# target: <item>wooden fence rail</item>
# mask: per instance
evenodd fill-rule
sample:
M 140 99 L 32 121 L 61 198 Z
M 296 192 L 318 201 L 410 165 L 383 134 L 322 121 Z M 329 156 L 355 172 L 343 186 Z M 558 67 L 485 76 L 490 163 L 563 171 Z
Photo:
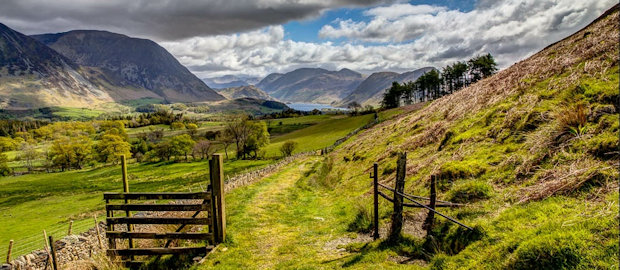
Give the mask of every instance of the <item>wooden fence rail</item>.
M 431 176 L 430 191 L 430 197 L 425 197 L 404 193 L 406 165 L 406 154 L 402 153 L 398 157 L 397 168 L 396 181 L 394 189 L 379 182 L 378 171 L 378 164 L 374 162 L 370 176 L 373 180 L 373 220 L 374 230 L 373 237 L 375 240 L 379 238 L 379 223 L 378 198 L 381 197 L 392 203 L 394 206 L 392 217 L 392 221 L 388 241 L 394 241 L 399 238 L 402 228 L 403 217 L 402 216 L 403 207 L 422 208 L 429 210 L 428 215 L 423 224 L 423 227 L 429 235 L 433 227 L 434 213 L 447 219 L 452 222 L 470 230 L 474 229 L 460 222 L 455 219 L 435 210 L 435 208 L 442 207 L 461 207 L 465 205 L 446 201 L 437 200 L 436 189 L 435 187 L 436 183 L 434 174 Z M 379 187 L 391 192 L 393 196 L 392 198 L 380 190 Z M 416 200 L 423 200 L 430 201 L 428 205 L 422 203 Z M 411 203 L 404 202 L 405 199 Z

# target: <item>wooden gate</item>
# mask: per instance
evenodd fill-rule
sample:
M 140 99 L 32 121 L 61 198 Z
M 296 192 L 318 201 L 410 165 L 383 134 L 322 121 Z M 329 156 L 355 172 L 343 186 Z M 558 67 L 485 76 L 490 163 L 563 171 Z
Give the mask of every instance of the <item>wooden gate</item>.
M 210 178 L 211 182 L 206 191 L 194 192 L 130 192 L 127 181 L 125 157 L 122 157 L 121 162 L 123 174 L 124 192 L 115 193 L 111 192 L 104 193 L 104 199 L 106 203 L 106 221 L 107 225 L 106 236 L 108 243 L 107 255 L 113 258 L 120 256 L 123 262 L 128 265 L 141 263 L 133 260 L 135 256 L 193 253 L 207 253 L 224 240 L 225 234 L 225 215 L 224 211 L 222 155 L 215 153 L 210 161 Z M 144 225 L 180 225 L 173 231 L 136 231 L 133 225 L 137 224 Z M 155 247 L 136 247 L 133 239 L 158 239 L 167 240 L 163 246 Z M 172 241 L 177 239 L 194 240 L 201 240 L 205 241 L 204 245 L 187 247 L 169 247 Z M 184 232 L 183 229 L 188 226 L 203 225 L 208 226 L 208 232 Z M 181 213 L 193 212 L 192 217 L 171 217 L 160 212 Z M 127 247 L 117 248 L 118 239 L 127 239 Z M 140 215 L 133 214 L 139 211 Z M 143 201 L 136 204 L 135 201 Z

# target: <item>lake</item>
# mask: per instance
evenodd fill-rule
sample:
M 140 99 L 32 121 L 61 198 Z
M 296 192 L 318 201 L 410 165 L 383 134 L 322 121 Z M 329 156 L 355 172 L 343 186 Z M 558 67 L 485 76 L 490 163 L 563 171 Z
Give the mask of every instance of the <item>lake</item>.
M 286 105 L 293 109 L 300 111 L 311 111 L 315 109 L 322 110 L 348 110 L 345 108 L 340 108 L 325 104 L 304 103 L 290 103 Z

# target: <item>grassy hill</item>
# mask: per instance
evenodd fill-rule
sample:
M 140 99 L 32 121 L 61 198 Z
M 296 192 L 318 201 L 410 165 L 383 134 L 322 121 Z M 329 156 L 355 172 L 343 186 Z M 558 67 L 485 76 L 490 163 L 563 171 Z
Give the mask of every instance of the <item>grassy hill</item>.
M 229 195 L 229 238 L 199 269 L 324 268 L 377 269 L 393 268 L 428 269 L 612 269 L 618 266 L 618 167 L 620 159 L 618 153 L 618 11 L 617 7 L 586 28 L 497 74 L 449 96 L 434 101 L 422 109 L 401 114 L 353 137 L 324 159 L 307 158 L 252 186 L 234 191 Z M 405 213 L 404 236 L 398 245 L 370 239 L 372 194 L 368 174 L 373 163 L 379 162 L 380 182 L 392 186 L 397 152 L 408 153 L 406 193 L 427 196 L 430 175 L 437 175 L 439 199 L 465 203 L 466 207 L 440 210 L 474 228 L 474 232 L 466 231 L 438 216 L 431 237 L 426 237 L 421 225 L 428 211 L 407 209 Z M 390 221 L 391 204 L 380 199 L 380 226 L 384 238 Z
M 406 192 L 427 196 L 430 174 L 439 177 L 439 195 L 441 199 L 467 203 L 467 207 L 445 211 L 477 229 L 477 233 L 469 234 L 448 222 L 436 226 L 434 240 L 416 238 L 404 246 L 391 248 L 400 255 L 427 260 L 435 268 L 487 268 L 502 267 L 514 269 L 605 268 L 617 266 L 618 260 L 618 91 L 618 6 L 582 30 L 523 61 L 459 92 L 435 101 L 420 111 L 404 115 L 396 120 L 384 123 L 360 135 L 330 156 L 333 168 L 329 176 L 342 180 L 335 189 L 358 190 L 356 199 L 367 205 L 371 205 L 367 176 L 358 174 L 368 171 L 373 162 L 379 162 L 382 183 L 393 185 L 396 154 L 402 151 L 408 152 Z M 376 246 L 359 249 L 359 263 L 374 259 L 388 251 Z M 420 215 L 425 216 L 427 211 L 410 210 L 406 217 L 412 225 L 411 235 L 420 229 Z M 385 203 L 382 213 L 382 226 L 387 226 L 389 213 Z

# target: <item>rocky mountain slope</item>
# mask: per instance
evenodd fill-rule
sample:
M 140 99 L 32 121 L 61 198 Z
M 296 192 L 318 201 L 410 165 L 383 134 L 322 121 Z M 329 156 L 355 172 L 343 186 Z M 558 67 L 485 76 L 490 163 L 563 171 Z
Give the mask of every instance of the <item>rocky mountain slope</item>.
M 302 68 L 283 74 L 270 74 L 256 85 L 273 97 L 283 101 L 290 102 L 321 103 L 328 104 L 339 101 L 356 88 L 363 79 L 361 74 L 348 69 L 343 69 L 339 71 L 333 71 L 317 68 Z
M 472 227 L 473 231 L 466 230 L 435 215 L 436 223 L 431 237 L 426 237 L 421 225 L 428 211 L 415 208 L 405 210 L 405 238 L 399 245 L 389 246 L 378 241 L 362 245 L 351 245 L 345 248 L 354 252 L 346 265 L 352 268 L 364 268 L 377 261 L 421 262 L 433 269 L 604 269 L 616 267 L 619 252 L 618 237 L 618 177 L 619 87 L 619 7 L 615 7 L 589 26 L 518 63 L 455 93 L 431 102 L 421 110 L 400 115 L 361 133 L 353 140 L 336 149 L 318 170 L 331 170 L 321 181 L 334 183 L 331 188 L 345 192 L 357 191 L 350 205 L 361 205 L 358 216 L 350 216 L 350 230 L 367 233 L 371 226 L 372 186 L 367 176 L 373 163 L 378 161 L 380 182 L 393 187 L 397 152 L 407 152 L 406 182 L 405 192 L 428 197 L 431 174 L 436 177 L 438 199 L 467 204 L 459 208 L 439 208 L 443 212 Z M 388 228 L 392 205 L 380 198 L 380 228 Z
M 274 100 L 273 98 L 263 91 L 255 86 L 250 85 L 248 86 L 232 87 L 230 88 L 218 89 L 217 92 L 228 99 L 246 98 L 250 98 L 266 100 Z
M 394 81 L 401 83 L 410 81 L 414 81 L 423 74 L 433 69 L 432 67 L 425 67 L 417 70 L 400 74 L 393 72 L 377 72 L 370 75 L 353 91 L 347 96 L 341 100 L 338 104 L 344 106 L 352 102 L 356 102 L 363 105 L 369 105 L 378 106 L 383 98 L 383 94 L 387 88 L 389 88 Z
M 81 67 L 60 54 L 34 39 L 11 29 L 0 23 L 0 109 L 22 109 L 55 105 L 86 107 L 100 103 L 113 101 L 109 94 L 90 82 L 85 76 L 89 69 Z
M 88 73 L 88 78 L 101 88 L 107 88 L 114 99 L 133 99 L 147 96 L 158 97 L 170 102 L 189 102 L 222 100 L 223 98 L 194 75 L 163 48 L 151 40 L 133 38 L 123 35 L 103 31 L 77 30 L 63 33 L 36 35 L 31 37 L 45 44 L 72 61 L 79 65 L 91 68 L 93 71 Z M 138 91 L 129 90 L 134 89 Z

